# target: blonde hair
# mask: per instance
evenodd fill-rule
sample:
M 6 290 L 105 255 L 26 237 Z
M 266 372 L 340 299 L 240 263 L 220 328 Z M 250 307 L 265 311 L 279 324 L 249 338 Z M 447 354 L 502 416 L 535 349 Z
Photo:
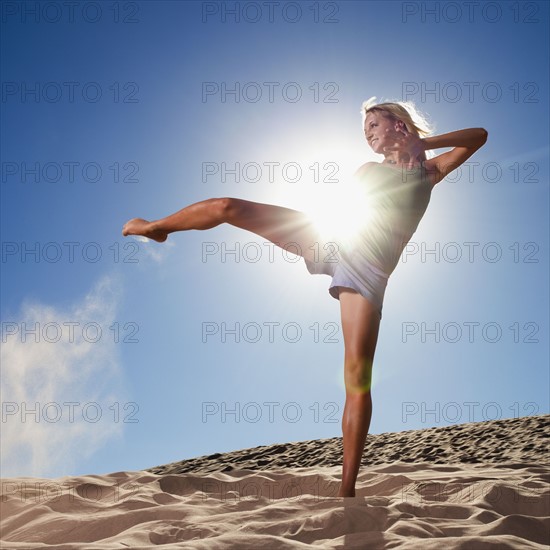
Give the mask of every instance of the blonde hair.
M 434 130 L 433 126 L 411 101 L 384 102 L 380 103 L 376 103 L 376 97 L 374 96 L 362 103 L 361 111 L 363 127 L 368 113 L 377 111 L 381 113 L 392 120 L 401 120 L 409 132 L 422 138 L 431 135 Z M 422 155 L 422 160 L 426 160 L 426 153 L 430 159 L 434 154 L 430 149 Z

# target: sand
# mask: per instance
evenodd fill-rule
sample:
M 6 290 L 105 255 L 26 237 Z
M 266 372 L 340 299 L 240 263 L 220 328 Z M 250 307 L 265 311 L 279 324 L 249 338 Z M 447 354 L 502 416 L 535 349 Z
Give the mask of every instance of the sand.
M 354 498 L 337 497 L 341 472 L 341 438 L 279 444 L 195 458 L 146 470 L 48 479 L 20 478 L 2 479 L 2 516 L 1 549 L 110 549 L 131 548 L 273 550 L 316 548 L 454 550 L 548 549 L 550 545 L 550 467 L 549 460 L 550 414 L 368 436 Z

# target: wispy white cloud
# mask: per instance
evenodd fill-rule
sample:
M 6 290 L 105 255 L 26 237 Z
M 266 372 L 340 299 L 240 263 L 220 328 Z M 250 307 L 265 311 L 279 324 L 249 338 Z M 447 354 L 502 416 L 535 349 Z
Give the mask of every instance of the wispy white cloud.
M 104 276 L 81 300 L 64 309 L 38 302 L 24 302 L 15 319 L 2 319 L 1 371 L 2 431 L 1 459 L 3 476 L 60 476 L 67 472 L 122 432 L 124 412 L 116 418 L 117 403 L 124 404 L 116 338 L 112 328 L 123 286 L 115 276 Z
M 157 263 L 161 263 L 168 257 L 170 250 L 175 246 L 174 242 L 168 241 L 168 240 L 163 243 L 158 243 L 152 240 L 142 236 L 132 236 L 137 242 L 145 244 L 140 244 L 139 250 L 141 255 L 146 258 L 149 258 Z

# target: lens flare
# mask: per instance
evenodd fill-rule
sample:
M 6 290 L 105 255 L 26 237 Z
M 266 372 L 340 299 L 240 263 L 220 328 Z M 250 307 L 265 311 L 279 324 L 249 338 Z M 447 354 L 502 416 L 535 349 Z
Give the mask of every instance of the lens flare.
M 322 239 L 326 241 L 336 241 L 351 244 L 359 235 L 361 229 L 367 222 L 372 213 L 372 204 L 363 186 L 352 178 L 349 183 L 342 182 L 338 189 L 320 191 L 312 197 L 308 206 L 307 214 L 318 229 Z

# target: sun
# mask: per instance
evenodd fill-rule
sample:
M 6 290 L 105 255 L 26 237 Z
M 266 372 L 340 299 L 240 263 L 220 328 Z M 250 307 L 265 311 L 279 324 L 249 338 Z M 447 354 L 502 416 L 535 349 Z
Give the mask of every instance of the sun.
M 290 182 L 283 179 L 277 184 L 258 197 L 258 201 L 283 205 L 306 214 L 319 233 L 319 237 L 326 243 L 334 241 L 353 245 L 361 234 L 361 230 L 369 223 L 376 209 L 367 190 L 369 184 L 354 175 L 362 164 L 373 159 L 365 155 L 363 141 L 350 138 L 350 133 L 332 131 L 326 135 L 312 136 L 305 132 L 301 139 L 302 143 L 315 143 L 301 148 L 299 156 L 295 156 L 295 150 L 284 156 L 279 152 L 277 158 L 290 159 L 301 168 L 301 176 L 297 182 Z
M 327 188 L 320 187 L 310 197 L 308 205 L 305 211 L 319 232 L 321 239 L 327 242 L 334 241 L 350 244 L 359 237 L 361 230 L 366 224 L 372 215 L 372 203 L 362 184 L 353 178 L 346 182 L 340 182 L 337 190 L 333 187 Z

